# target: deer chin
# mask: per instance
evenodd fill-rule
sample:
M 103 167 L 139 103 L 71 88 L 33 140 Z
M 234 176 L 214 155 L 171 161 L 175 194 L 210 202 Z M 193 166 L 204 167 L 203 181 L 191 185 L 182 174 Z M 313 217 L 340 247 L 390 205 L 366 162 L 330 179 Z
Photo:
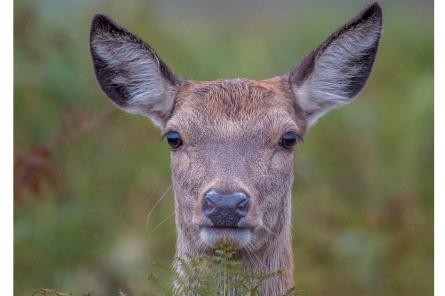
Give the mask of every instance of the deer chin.
M 209 227 L 205 226 L 200 228 L 200 237 L 203 242 L 211 248 L 216 249 L 220 246 L 229 244 L 233 249 L 241 249 L 245 246 L 251 241 L 252 233 L 252 229 L 248 228 L 244 228 L 236 227 L 232 228 L 220 227 Z

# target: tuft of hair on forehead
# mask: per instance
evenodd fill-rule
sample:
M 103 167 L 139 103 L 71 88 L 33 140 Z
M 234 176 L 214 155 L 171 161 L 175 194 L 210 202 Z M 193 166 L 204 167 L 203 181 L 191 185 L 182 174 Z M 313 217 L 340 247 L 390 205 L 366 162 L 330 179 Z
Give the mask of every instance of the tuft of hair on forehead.
M 237 121 L 250 120 L 255 120 L 260 117 L 271 111 L 285 109 L 291 113 L 295 113 L 294 96 L 285 79 L 279 78 L 274 78 L 274 79 L 258 81 L 243 79 L 220 80 L 205 82 L 194 82 L 178 95 L 175 109 L 188 108 L 192 108 L 195 114 L 208 117 L 209 121 L 218 118 L 224 118 Z
M 261 138 L 268 138 L 273 133 L 280 133 L 290 129 L 297 131 L 300 135 L 304 135 L 307 126 L 303 112 L 296 103 L 295 98 L 285 77 L 276 77 L 271 79 L 258 81 L 243 79 L 237 79 L 195 82 L 189 82 L 181 88 L 177 96 L 172 116 L 167 123 L 165 130 L 177 130 L 190 141 L 201 138 L 204 134 L 216 137 L 236 138 L 246 134 L 246 132 L 254 133 Z

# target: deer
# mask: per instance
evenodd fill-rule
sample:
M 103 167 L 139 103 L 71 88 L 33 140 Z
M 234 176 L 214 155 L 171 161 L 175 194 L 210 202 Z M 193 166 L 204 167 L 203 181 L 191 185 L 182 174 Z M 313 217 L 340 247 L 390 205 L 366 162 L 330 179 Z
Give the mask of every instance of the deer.
M 281 295 L 294 285 L 291 227 L 291 188 L 293 181 L 293 160 L 295 147 L 302 142 L 306 132 L 328 111 L 347 104 L 354 100 L 367 81 L 374 63 L 382 31 L 382 8 L 375 1 L 327 38 L 323 43 L 308 54 L 289 72 L 266 80 L 228 79 L 209 81 L 194 81 L 176 75 L 150 46 L 141 39 L 102 14 L 95 15 L 92 21 L 90 35 L 90 49 L 95 75 L 102 91 L 119 108 L 129 113 L 148 117 L 161 131 L 169 146 L 177 234 L 176 255 L 182 258 L 212 253 L 222 243 L 229 243 L 246 269 L 252 272 L 266 272 L 285 271 L 284 276 L 270 278 L 260 286 L 261 295 Z

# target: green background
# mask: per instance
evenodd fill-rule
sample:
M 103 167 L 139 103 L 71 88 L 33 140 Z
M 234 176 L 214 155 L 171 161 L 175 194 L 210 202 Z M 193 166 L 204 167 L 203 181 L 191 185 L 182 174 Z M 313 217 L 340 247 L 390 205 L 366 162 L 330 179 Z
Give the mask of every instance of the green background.
M 29 295 L 39 288 L 52 288 L 75 295 L 116 295 L 119 289 L 133 295 L 156 295 L 146 276 L 154 270 L 151 262 L 158 261 L 168 264 L 174 256 L 175 230 L 167 145 L 161 141 L 159 131 L 145 118 L 129 115 L 114 109 L 99 89 L 94 77 L 88 49 L 89 23 L 96 12 L 105 13 L 147 41 L 178 75 L 197 80 L 240 77 L 263 79 L 287 72 L 309 51 L 320 44 L 328 35 L 367 5 L 367 1 L 338 0 L 332 1 L 197 1 L 106 1 L 16 0 L 14 10 L 14 139 L 15 161 L 14 256 L 14 286 L 16 295 Z M 293 240 L 296 285 L 303 295 L 433 295 L 433 1 L 381 1 L 384 12 L 384 32 L 373 72 L 359 99 L 347 107 L 330 112 L 311 129 L 296 152 L 293 198 Z M 155 210 L 151 210 L 163 195 Z

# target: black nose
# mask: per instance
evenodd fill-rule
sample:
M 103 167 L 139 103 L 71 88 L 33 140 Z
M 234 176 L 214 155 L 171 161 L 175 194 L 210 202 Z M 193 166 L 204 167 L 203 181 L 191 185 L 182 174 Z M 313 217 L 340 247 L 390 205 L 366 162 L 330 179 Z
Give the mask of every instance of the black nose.
M 203 203 L 203 212 L 205 216 L 209 218 L 215 227 L 237 227 L 240 219 L 247 216 L 250 206 L 250 199 L 245 193 L 241 192 L 237 192 L 233 194 L 227 195 L 223 195 L 216 192 L 212 190 L 207 193 L 204 198 Z

